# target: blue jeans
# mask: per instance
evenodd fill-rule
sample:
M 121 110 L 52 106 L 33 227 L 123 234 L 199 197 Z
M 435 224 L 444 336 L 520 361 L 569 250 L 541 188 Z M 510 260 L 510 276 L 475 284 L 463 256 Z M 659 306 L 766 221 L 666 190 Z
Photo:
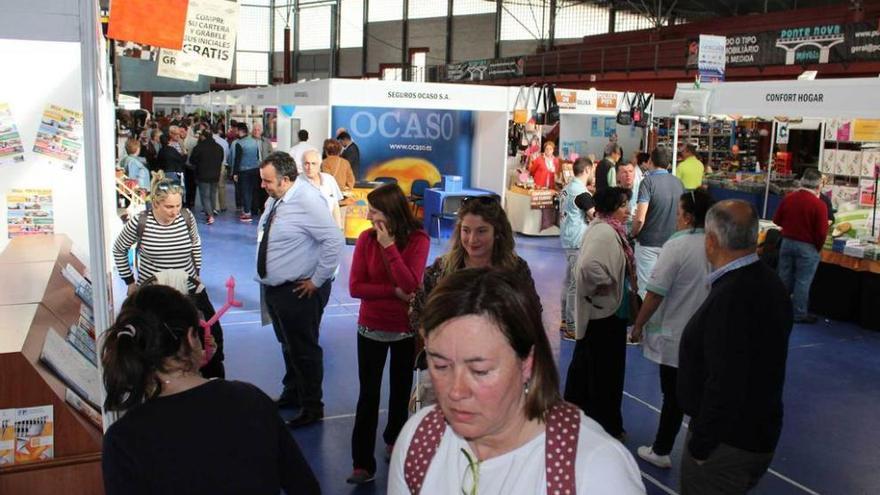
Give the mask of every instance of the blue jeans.
M 239 180 L 238 184 L 241 190 L 242 200 L 242 207 L 243 213 L 248 214 L 252 213 L 254 193 L 260 182 L 259 169 L 251 169 L 247 170 L 243 170 L 239 172 Z
M 786 287 L 791 294 L 795 320 L 808 316 L 809 295 L 811 284 L 820 260 L 820 256 L 814 245 L 807 243 L 790 239 L 783 239 L 779 254 L 778 273 Z
M 576 267 L 579 250 L 575 249 L 565 249 L 567 268 L 563 283 L 563 288 L 561 296 L 561 321 L 571 331 L 575 331 L 575 309 L 577 300 L 576 295 L 576 276 L 574 272 Z

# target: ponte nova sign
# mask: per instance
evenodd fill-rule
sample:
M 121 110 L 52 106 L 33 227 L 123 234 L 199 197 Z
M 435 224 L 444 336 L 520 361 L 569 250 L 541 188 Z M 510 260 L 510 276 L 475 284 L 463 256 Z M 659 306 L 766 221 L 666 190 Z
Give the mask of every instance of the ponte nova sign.
M 726 67 L 734 67 L 778 65 L 803 65 L 875 60 L 880 60 L 880 32 L 876 23 L 868 22 L 858 22 L 845 24 L 824 24 L 789 28 L 757 33 L 739 33 L 726 35 Z

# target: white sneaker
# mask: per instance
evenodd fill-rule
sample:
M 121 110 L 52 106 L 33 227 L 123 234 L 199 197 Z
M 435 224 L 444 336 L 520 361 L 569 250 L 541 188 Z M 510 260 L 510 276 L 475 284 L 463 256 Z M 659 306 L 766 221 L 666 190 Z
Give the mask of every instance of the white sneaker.
M 653 452 L 652 446 L 642 446 L 637 449 L 638 456 L 644 460 L 660 468 L 669 469 L 672 465 L 670 455 L 658 455 Z

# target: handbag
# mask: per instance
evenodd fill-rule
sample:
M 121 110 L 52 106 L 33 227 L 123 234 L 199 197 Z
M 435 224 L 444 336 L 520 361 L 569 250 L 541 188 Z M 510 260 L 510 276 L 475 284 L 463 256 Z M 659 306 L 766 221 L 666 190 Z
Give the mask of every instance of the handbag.
M 545 103 L 546 109 L 545 124 L 550 125 L 554 125 L 559 122 L 560 116 L 560 111 L 555 91 L 555 86 L 551 85 L 547 85 L 545 88 Z
M 513 118 L 513 122 L 517 124 L 524 124 L 528 119 L 528 94 L 525 86 L 521 86 L 514 101 Z
M 547 105 L 545 91 L 546 85 L 542 85 L 538 90 L 532 115 L 532 118 L 537 125 L 545 125 Z
M 637 106 L 637 114 L 633 112 L 633 124 L 638 127 L 643 128 L 648 127 L 650 120 L 650 114 L 648 113 L 648 109 L 651 105 L 653 95 L 646 95 L 642 93 L 639 93 L 639 102 Z
M 636 95 L 633 95 L 631 99 L 628 92 L 625 92 L 623 98 L 623 103 L 626 104 L 628 108 L 625 110 L 621 108 L 618 112 L 616 119 L 617 124 L 625 126 L 633 125 L 633 108 L 635 105 L 635 101 Z

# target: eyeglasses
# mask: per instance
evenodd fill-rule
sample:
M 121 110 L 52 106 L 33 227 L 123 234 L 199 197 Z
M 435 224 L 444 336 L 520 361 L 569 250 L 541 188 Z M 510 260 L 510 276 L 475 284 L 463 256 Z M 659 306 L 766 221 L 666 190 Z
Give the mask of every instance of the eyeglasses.
M 156 185 L 156 190 L 159 191 L 171 193 L 173 194 L 182 192 L 182 187 L 179 182 L 168 180 L 160 182 Z

